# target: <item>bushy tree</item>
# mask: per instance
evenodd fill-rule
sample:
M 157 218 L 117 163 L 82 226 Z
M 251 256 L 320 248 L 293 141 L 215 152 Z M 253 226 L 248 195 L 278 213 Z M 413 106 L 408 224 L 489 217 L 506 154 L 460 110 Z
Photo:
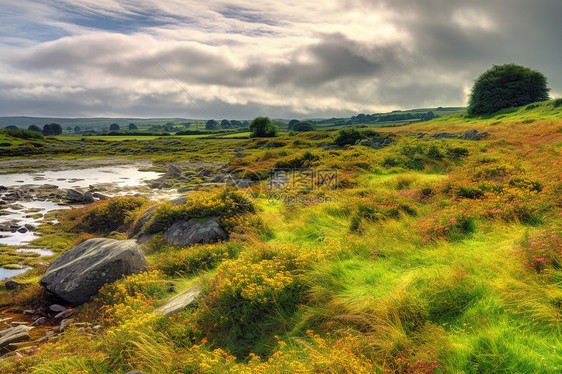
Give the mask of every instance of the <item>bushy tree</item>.
M 120 130 L 120 126 L 118 124 L 114 123 L 110 125 L 109 130 L 112 131 L 118 131 Z
M 224 129 L 228 129 L 232 128 L 232 126 L 231 122 L 225 119 L 223 119 L 220 124 L 221 128 Z
M 135 125 L 137 124 L 131 123 L 128 125 L 128 129 L 131 130 L 136 130 L 139 128 Z
M 469 99 L 468 114 L 473 115 L 482 115 L 491 114 L 505 108 L 523 106 L 535 102 L 549 100 L 546 76 L 541 73 L 522 66 L 511 64 L 506 64 L 501 66 L 495 66 L 481 75 L 475 82 Z
M 273 125 L 269 117 L 257 117 L 250 123 L 249 128 L 251 132 L 251 137 L 273 137 L 277 135 L 277 127 Z
M 34 131 L 41 133 L 42 131 L 42 130 L 39 126 L 35 125 L 31 125 L 27 128 L 29 129 L 27 130 Z
M 292 130 L 291 128 L 292 131 L 301 132 L 313 131 L 316 130 L 316 126 L 313 124 L 309 122 L 306 122 L 302 121 L 304 122 L 299 122 L 293 125 Z
M 62 128 L 60 124 L 54 123 L 50 123 L 52 124 L 48 124 L 44 125 L 42 132 L 44 136 L 58 135 L 62 134 Z
M 206 129 L 209 130 L 213 130 L 220 129 L 220 124 L 215 120 L 208 120 L 206 123 Z
M 75 126 L 73 130 L 75 133 L 80 133 L 82 130 L 80 126 Z
M 9 125 L 5 127 L 5 129 L 12 130 L 18 130 L 18 127 L 14 125 Z
M 299 120 L 295 119 L 291 120 L 288 124 L 288 130 L 293 130 L 294 125 L 295 125 L 300 122 Z

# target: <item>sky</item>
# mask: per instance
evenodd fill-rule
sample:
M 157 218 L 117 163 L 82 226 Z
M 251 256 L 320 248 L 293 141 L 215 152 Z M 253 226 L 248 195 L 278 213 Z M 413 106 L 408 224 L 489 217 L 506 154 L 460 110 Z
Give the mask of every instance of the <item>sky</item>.
M 547 78 L 552 98 L 562 95 L 562 48 L 560 44 L 562 0 L 287 0 L 279 1 L 245 0 L 224 1 L 158 0 L 0 0 L 0 116 L 95 117 L 173 117 L 209 119 L 250 119 L 260 115 L 290 119 L 344 117 L 360 113 L 376 113 L 404 109 L 466 105 L 474 79 L 494 65 L 514 63 L 542 72 Z

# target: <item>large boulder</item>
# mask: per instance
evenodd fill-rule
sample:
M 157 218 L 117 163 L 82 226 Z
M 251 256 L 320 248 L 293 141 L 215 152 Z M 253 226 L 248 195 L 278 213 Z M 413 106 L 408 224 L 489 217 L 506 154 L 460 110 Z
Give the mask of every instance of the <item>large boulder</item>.
M 119 240 L 99 238 L 85 241 L 57 258 L 47 270 L 44 277 L 39 282 L 49 291 L 70 304 L 77 305 L 85 302 L 98 293 L 99 289 L 105 284 L 111 283 L 126 275 L 137 273 L 145 269 L 147 264 L 146 258 L 134 240 Z
M 228 239 L 228 234 L 223 230 L 217 217 L 210 217 L 202 221 L 193 219 L 187 220 L 181 220 L 176 222 L 165 232 L 164 237 L 169 244 L 183 246 L 187 246 L 197 244 L 208 244 L 226 240 Z
M 68 189 L 66 193 L 66 199 L 72 202 L 76 202 L 80 203 L 84 202 L 85 198 L 84 194 L 74 189 Z

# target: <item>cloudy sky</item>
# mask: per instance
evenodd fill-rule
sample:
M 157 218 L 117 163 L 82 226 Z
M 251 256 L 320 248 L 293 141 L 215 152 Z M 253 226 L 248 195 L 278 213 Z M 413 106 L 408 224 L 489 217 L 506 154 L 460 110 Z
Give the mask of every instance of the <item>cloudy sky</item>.
M 538 70 L 547 76 L 552 97 L 562 95 L 562 49 L 560 45 L 562 4 L 560 0 L 304 0 L 266 1 L 262 0 L 204 1 L 177 0 L 1 0 L 0 29 L 0 117 L 17 115 L 77 117 L 106 116 L 212 118 L 246 119 L 261 115 L 285 118 L 331 117 L 412 108 L 465 105 L 474 79 L 494 64 L 517 63 Z

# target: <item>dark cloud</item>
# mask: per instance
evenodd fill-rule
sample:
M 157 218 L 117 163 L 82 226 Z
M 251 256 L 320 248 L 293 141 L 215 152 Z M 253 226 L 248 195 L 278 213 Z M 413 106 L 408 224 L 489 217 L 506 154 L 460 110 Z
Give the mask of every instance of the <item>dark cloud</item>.
M 553 92 L 562 93 L 562 74 L 558 66 L 562 58 L 562 49 L 557 47 L 561 27 L 562 2 L 545 0 L 448 1 L 444 0 L 341 0 L 339 8 L 323 11 L 323 2 L 310 15 L 293 4 L 279 3 L 278 10 L 243 0 L 207 5 L 193 4 L 193 9 L 171 11 L 154 0 L 143 1 L 143 6 L 129 2 L 100 0 L 95 6 L 66 0 L 51 6 L 62 14 L 58 20 L 89 31 L 59 31 L 50 42 L 44 42 L 48 28 L 63 27 L 32 21 L 24 38 L 32 40 L 29 34 L 36 34 L 40 44 L 14 47 L 7 37 L 18 29 L 17 22 L 1 18 L 4 35 L 0 35 L 0 63 L 9 73 L 0 79 L 0 113 L 36 115 L 101 115 L 105 113 L 142 116 L 209 117 L 178 86 L 176 79 L 216 118 L 249 118 L 259 114 L 281 117 L 348 116 L 364 104 L 364 110 L 374 112 L 382 108 L 406 108 L 430 106 L 457 106 L 465 104 L 467 90 L 477 76 L 494 64 L 515 63 L 531 67 L 546 74 Z M 369 15 L 385 15 L 371 27 L 378 31 L 367 37 Z M 22 77 L 17 84 L 9 76 Z

